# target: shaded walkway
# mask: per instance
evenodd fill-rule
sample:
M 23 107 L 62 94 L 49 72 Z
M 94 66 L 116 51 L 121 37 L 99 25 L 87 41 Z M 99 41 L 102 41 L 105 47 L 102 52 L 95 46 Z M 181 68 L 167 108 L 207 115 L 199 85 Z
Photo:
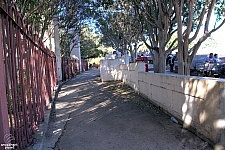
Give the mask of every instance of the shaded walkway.
M 50 121 L 42 149 L 69 150 L 107 150 L 111 149 L 120 150 L 149 150 L 147 149 L 157 150 L 174 149 L 172 150 L 191 149 L 213 149 L 206 143 L 193 134 L 182 128 L 182 126 L 171 121 L 169 117 L 138 94 L 134 93 L 132 89 L 125 85 L 119 82 L 113 82 L 101 83 L 98 70 L 90 70 L 69 81 L 63 85 L 59 93 L 54 110 L 51 115 Z

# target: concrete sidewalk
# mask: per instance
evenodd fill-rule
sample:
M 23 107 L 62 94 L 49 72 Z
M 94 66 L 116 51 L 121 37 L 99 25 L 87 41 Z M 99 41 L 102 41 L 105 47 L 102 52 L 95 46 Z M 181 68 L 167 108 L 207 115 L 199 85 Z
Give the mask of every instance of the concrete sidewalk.
M 192 133 L 182 128 L 182 125 L 172 122 L 170 117 L 154 106 L 143 97 L 134 92 L 131 88 L 116 81 L 104 83 L 100 81 L 99 74 L 99 70 L 90 70 L 83 73 L 69 81 L 62 86 L 51 112 L 50 118 L 47 130 L 43 139 L 32 147 L 35 149 L 41 149 L 46 150 L 50 149 L 61 150 L 107 150 L 111 149 L 120 150 L 146 150 L 150 149 L 155 150 L 161 150 L 170 149 L 175 150 L 188 149 L 213 149 L 207 142 L 203 141 L 198 137 Z

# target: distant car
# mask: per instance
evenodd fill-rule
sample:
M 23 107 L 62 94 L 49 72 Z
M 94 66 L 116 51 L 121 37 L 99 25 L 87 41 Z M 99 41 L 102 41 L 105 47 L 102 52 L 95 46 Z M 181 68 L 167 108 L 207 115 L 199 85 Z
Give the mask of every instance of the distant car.
M 152 64 L 153 62 L 152 57 L 150 56 L 140 56 L 142 57 L 137 57 L 136 60 L 136 62 L 143 62 Z

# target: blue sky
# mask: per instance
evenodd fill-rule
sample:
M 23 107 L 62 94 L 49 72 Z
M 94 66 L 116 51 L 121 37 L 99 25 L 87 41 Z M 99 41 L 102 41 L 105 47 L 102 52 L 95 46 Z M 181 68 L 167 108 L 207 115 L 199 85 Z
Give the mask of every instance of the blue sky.
M 223 26 L 214 33 L 211 35 L 218 41 L 216 42 L 220 45 L 223 45 L 225 49 L 225 43 L 224 39 L 225 33 L 225 23 Z
M 202 49 L 201 48 L 198 50 L 198 54 L 204 54 L 202 53 L 206 54 L 210 53 L 210 52 L 219 54 L 219 57 L 225 57 L 225 43 L 224 39 L 225 33 L 225 23 L 223 26 L 213 33 L 212 34 L 211 36 L 216 40 L 217 46 L 216 48 L 210 48 L 204 49 L 206 48 Z M 211 23 L 209 29 L 210 29 L 209 31 L 214 28 L 214 24 L 216 19 L 216 16 L 212 16 L 210 22 Z M 220 22 L 218 22 L 217 24 L 218 26 Z M 203 43 L 202 45 L 204 45 Z

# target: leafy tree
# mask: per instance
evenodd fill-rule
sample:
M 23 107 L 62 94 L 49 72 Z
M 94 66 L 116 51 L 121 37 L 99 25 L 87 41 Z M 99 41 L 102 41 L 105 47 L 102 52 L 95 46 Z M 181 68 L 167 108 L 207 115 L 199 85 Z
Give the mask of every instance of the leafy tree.
M 178 40 L 177 42 L 178 36 L 177 38 L 177 33 L 176 33 L 172 35 L 171 38 L 168 42 L 166 46 L 166 48 L 171 50 L 171 53 L 173 50 L 177 50 L 178 46 Z M 189 49 L 191 49 L 194 45 L 195 40 L 194 42 L 193 40 L 193 42 L 189 44 Z M 210 43 L 211 42 L 207 43 L 210 44 Z
M 21 14 L 22 18 L 32 27 L 33 31 L 35 34 L 39 34 L 40 38 L 43 39 L 45 33 L 48 29 L 50 24 L 51 24 L 54 14 L 58 13 L 55 11 L 58 6 L 59 2 L 58 0 L 49 0 L 45 1 L 33 0 L 26 1 L 28 0 L 15 0 L 14 2 L 16 3 L 19 8 L 18 10 Z
M 126 54 L 128 50 L 129 51 L 131 55 L 132 60 L 135 61 L 136 54 L 137 50 L 140 45 L 140 34 L 138 25 L 138 21 L 135 16 L 135 11 L 136 10 L 129 6 L 133 3 L 128 1 L 116 0 L 118 1 L 114 1 L 114 3 L 110 3 L 110 5 L 104 5 L 104 9 L 98 10 L 95 15 L 97 23 L 96 23 L 100 30 L 103 36 L 102 37 L 102 43 L 107 45 L 109 46 L 110 45 L 115 49 L 123 54 Z
M 87 0 L 74 0 L 70 1 L 62 1 L 60 4 L 60 8 L 59 19 L 60 37 L 60 45 L 62 49 L 63 50 L 61 50 L 63 54 L 69 56 L 71 51 L 70 48 L 70 44 L 71 46 L 71 43 L 73 48 L 76 44 L 77 46 L 76 35 L 81 35 L 82 26 L 90 22 L 93 15 L 95 5 L 94 7 L 94 5 L 93 1 Z
M 174 8 L 175 6 L 178 34 L 178 73 L 181 74 L 189 75 L 190 73 L 190 67 L 194 57 L 196 55 L 197 51 L 201 45 L 211 34 L 219 29 L 225 22 L 224 12 L 225 10 L 225 2 L 222 0 L 200 0 L 196 1 L 192 0 L 188 1 L 182 0 L 174 0 Z M 215 22 L 215 25 L 213 29 L 210 29 L 209 26 L 211 19 L 212 14 L 213 16 L 213 9 L 217 18 Z M 197 36 L 201 37 L 198 40 L 190 50 L 189 48 L 189 44 L 194 41 L 197 37 Z M 199 32 L 202 26 L 202 24 L 204 29 L 203 33 Z
M 81 48 L 80 46 L 82 60 L 83 59 L 95 58 L 100 57 L 105 55 L 105 53 L 102 49 L 98 48 L 100 47 L 99 43 L 100 39 L 98 34 L 94 32 L 88 25 L 84 26 L 84 28 L 82 28 L 80 36 L 80 40 Z
M 110 46 L 114 48 L 116 50 L 120 51 L 120 42 L 121 38 L 118 31 L 118 28 L 115 23 L 117 23 L 112 19 L 114 18 L 112 14 L 109 12 L 105 12 L 108 14 L 104 17 L 99 17 L 97 20 L 96 25 L 99 29 L 101 34 L 102 34 L 101 41 L 101 43 L 105 45 L 106 46 Z
M 148 48 L 154 50 L 154 72 L 165 72 L 165 56 L 175 48 L 176 48 L 175 44 L 177 40 L 178 45 L 179 69 L 179 74 L 190 74 L 190 66 L 195 55 L 202 42 L 204 42 L 210 35 L 221 27 L 224 23 L 224 1 L 209 0 L 201 1 L 203 0 L 194 1 L 178 0 L 174 1 L 168 0 L 149 1 L 145 0 L 133 0 L 134 7 L 139 15 L 139 19 L 142 26 L 143 40 Z M 215 15 L 217 15 L 217 19 L 214 28 L 211 30 L 209 30 L 209 24 L 213 8 L 215 11 Z M 193 43 L 196 38 L 200 33 L 200 28 L 204 23 L 204 32 L 198 41 L 194 45 Z M 171 38 L 173 34 L 178 34 L 177 38 L 171 42 Z M 145 41 L 150 40 L 150 45 Z M 165 48 L 166 46 L 170 47 L 166 50 Z M 192 33 L 194 33 L 191 38 Z
M 150 51 L 152 51 L 154 66 L 154 72 L 158 72 L 163 73 L 165 72 L 165 59 L 168 53 L 169 53 L 174 49 L 175 49 L 173 46 L 177 39 L 176 39 L 170 43 L 170 45 L 166 51 L 166 47 L 171 38 L 172 35 L 177 31 L 176 27 L 175 12 L 173 8 L 173 4 L 168 0 L 161 0 L 157 1 L 151 0 L 132 0 L 133 2 L 133 7 L 136 9 L 141 27 L 142 39 Z M 150 45 L 148 42 L 146 41 L 150 41 Z
M 152 0 L 104 0 L 96 1 L 88 0 L 56 1 L 33 1 L 15 1 L 21 6 L 20 10 L 25 18 L 37 24 L 36 28 L 38 32 L 45 30 L 50 21 L 51 16 L 57 11 L 60 10 L 59 14 L 61 34 L 61 45 L 63 48 L 64 54 L 70 54 L 69 46 L 75 35 L 80 34 L 82 25 L 93 19 L 102 35 L 101 44 L 110 45 L 116 49 L 125 53 L 128 50 L 135 53 L 139 44 L 142 40 L 148 48 L 153 54 L 155 72 L 165 72 L 165 58 L 170 52 L 178 47 L 178 66 L 179 74 L 189 74 L 190 69 L 190 65 L 200 46 L 211 34 L 219 29 L 223 25 L 225 21 L 224 19 L 225 5 L 223 0 L 192 0 L 188 1 L 184 0 L 160 0 L 156 1 Z M 213 11 L 217 18 L 213 29 L 209 30 L 209 24 Z M 200 33 L 200 29 L 204 24 L 204 29 L 203 33 Z M 177 38 L 173 38 L 175 33 L 177 34 Z M 93 47 L 97 46 L 93 43 Z M 196 38 L 198 35 L 199 39 Z M 42 22 L 37 22 L 41 20 Z
M 132 6 L 132 2 L 121 0 L 120 3 L 121 12 L 119 16 L 120 17 L 118 23 L 117 23 L 119 27 L 119 32 L 124 44 L 128 46 L 128 49 L 131 55 L 132 61 L 135 62 L 136 54 L 139 47 L 140 46 L 141 46 L 140 29 L 139 25 L 140 25 L 139 21 L 136 16 L 137 16 L 137 13 L 133 7 L 130 6 Z

